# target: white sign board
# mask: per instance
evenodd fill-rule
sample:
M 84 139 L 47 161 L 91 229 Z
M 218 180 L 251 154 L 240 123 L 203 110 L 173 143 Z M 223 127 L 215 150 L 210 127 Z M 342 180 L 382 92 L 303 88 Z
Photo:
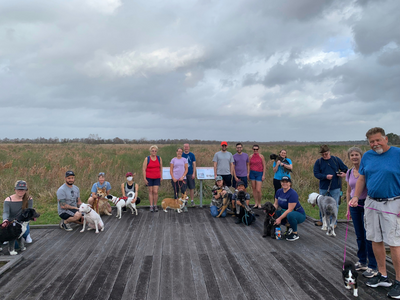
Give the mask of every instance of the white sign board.
M 163 180 L 172 179 L 170 173 L 170 167 L 163 167 Z
M 212 167 L 196 167 L 196 171 L 197 179 L 202 180 L 210 179 L 214 180 L 215 176 L 214 175 L 214 168 Z

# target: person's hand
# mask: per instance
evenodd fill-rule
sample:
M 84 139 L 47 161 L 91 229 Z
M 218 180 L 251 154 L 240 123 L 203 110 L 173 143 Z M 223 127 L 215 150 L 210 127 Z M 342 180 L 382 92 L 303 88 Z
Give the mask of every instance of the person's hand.
M 224 190 L 221 192 L 221 196 L 223 196 L 227 193 L 226 190 Z
M 358 206 L 358 202 L 359 198 L 355 196 L 349 201 L 349 206 L 353 207 L 357 207 Z
M 275 225 L 280 225 L 281 224 L 281 220 L 282 220 L 280 216 L 279 218 L 277 218 L 274 224 Z
M 262 181 L 266 180 L 265 179 L 265 175 L 262 176 Z
M 183 175 L 179 180 L 179 181 L 183 181 L 184 179 Z
M 173 181 L 174 183 L 177 182 L 177 179 L 173 178 Z
M 283 164 L 282 163 L 279 159 L 277 162 L 277 163 L 279 166 Z
M 240 181 L 239 180 L 237 176 L 234 177 L 236 182 Z
M 192 176 L 192 179 L 195 179 L 195 174 L 193 172 Z
M 341 173 L 337 174 L 337 176 L 342 178 L 346 176 L 346 173 L 344 172 L 339 172 Z
M 147 187 L 148 183 L 147 179 L 143 180 L 145 181 L 145 184 Z
M 334 176 L 330 174 L 326 176 L 326 179 L 331 180 L 333 177 Z

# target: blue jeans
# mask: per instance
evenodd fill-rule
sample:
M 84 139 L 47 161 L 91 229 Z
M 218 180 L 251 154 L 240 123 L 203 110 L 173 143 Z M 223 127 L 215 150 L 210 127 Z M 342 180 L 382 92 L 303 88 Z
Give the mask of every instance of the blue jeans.
M 319 193 L 320 195 L 324 195 L 329 196 L 335 199 L 337 204 L 337 210 L 339 213 L 339 204 L 340 192 L 340 188 L 332 190 L 330 190 L 327 194 L 327 190 L 325 189 L 319 189 Z M 319 213 L 320 217 L 320 221 L 322 222 L 322 217 L 321 213 Z M 336 226 L 337 222 L 337 220 L 335 224 Z
M 367 264 L 367 257 L 368 259 L 368 267 L 375 270 L 377 269 L 377 263 L 373 251 L 372 246 L 372 242 L 366 239 L 366 233 L 364 225 L 364 204 L 365 200 L 360 199 L 357 203 L 363 207 L 358 206 L 356 207 L 350 207 L 350 213 L 352 218 L 355 231 L 357 239 L 358 249 L 357 255 L 359 259 L 359 262 L 363 264 Z
M 29 235 L 30 231 L 29 223 L 28 222 L 27 228 L 25 232 L 22 237 L 23 237 L 25 240 L 28 235 Z M 15 241 L 15 249 L 18 249 L 19 247 L 19 245 L 17 241 Z
M 281 224 L 285 225 L 283 224 L 289 223 L 294 232 L 297 232 L 297 225 L 304 222 L 306 218 L 306 215 L 298 212 L 296 211 L 291 211 L 291 212 L 287 214 L 286 218 L 282 220 Z M 285 211 L 286 210 L 279 210 L 275 212 L 278 219 Z
M 218 208 L 215 206 L 210 206 L 210 212 L 213 217 L 217 217 L 217 216 L 219 213 Z M 222 214 L 221 217 L 226 217 L 227 211 L 226 209 Z

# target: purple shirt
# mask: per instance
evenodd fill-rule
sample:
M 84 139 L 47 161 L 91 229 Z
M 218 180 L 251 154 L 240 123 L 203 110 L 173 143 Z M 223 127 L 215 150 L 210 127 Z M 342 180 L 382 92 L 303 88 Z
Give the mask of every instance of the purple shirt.
M 356 184 L 358 177 L 356 179 L 354 176 L 354 168 L 348 170 L 346 176 L 346 180 L 351 188 L 351 189 L 350 197 L 352 198 L 354 196 Z M 359 199 L 366 199 L 367 195 L 367 189 L 366 186 L 359 197 Z M 350 176 L 349 173 L 349 172 L 351 172 Z
M 173 174 L 174 178 L 179 180 L 183 175 L 185 170 L 185 164 L 189 164 L 188 163 L 187 159 L 183 157 L 180 159 L 179 159 L 176 157 L 171 160 L 170 164 L 173 164 Z
M 243 151 L 241 155 L 240 155 L 237 153 L 233 155 L 235 170 L 236 176 L 239 177 L 247 177 L 247 164 L 249 161 L 249 157 L 247 153 L 243 153 Z

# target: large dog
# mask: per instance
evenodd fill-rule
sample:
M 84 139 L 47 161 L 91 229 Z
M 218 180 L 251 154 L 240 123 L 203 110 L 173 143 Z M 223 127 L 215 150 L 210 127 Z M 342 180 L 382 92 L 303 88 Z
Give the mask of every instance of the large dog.
M 351 290 L 353 287 L 353 295 L 354 297 L 358 297 L 358 289 L 357 280 L 358 274 L 353 263 L 349 262 L 345 262 L 344 269 L 342 272 L 342 275 L 345 286 L 346 289 Z
M 324 196 L 317 193 L 311 193 L 308 199 L 308 203 L 312 204 L 312 206 L 318 205 L 322 216 L 323 225 L 321 230 L 327 230 L 327 235 L 332 236 L 336 236 L 334 230 L 334 226 L 336 222 L 338 214 L 337 203 L 335 199 L 329 196 Z M 332 221 L 331 219 L 332 216 Z
M 40 215 L 36 210 L 32 208 L 27 208 L 22 211 L 12 222 L 5 221 L 0 228 L 0 246 L 3 242 L 8 241 L 10 255 L 16 255 L 17 253 L 15 250 L 15 241 L 17 241 L 19 245 L 21 252 L 26 250 L 24 243 L 24 238 L 22 238 L 23 234 L 26 232 L 29 221 L 33 220 L 34 222 Z M 0 251 L 2 250 L 0 247 Z
M 272 202 L 266 202 L 262 207 L 262 208 L 266 214 L 266 216 L 264 222 L 264 230 L 263 237 L 271 236 L 269 237 L 274 238 L 275 238 L 275 228 L 280 227 L 280 226 L 274 224 L 276 220 L 276 216 L 275 215 L 276 209 Z
M 106 198 L 116 206 L 117 210 L 117 212 L 116 217 L 120 219 L 121 219 L 122 213 L 122 208 L 126 206 L 126 202 L 124 198 L 121 198 L 110 195 L 107 195 Z
M 96 211 L 92 209 L 91 205 L 83 203 L 82 203 L 79 208 L 79 212 L 83 214 L 84 214 L 84 218 L 83 227 L 81 231 L 79 232 L 84 232 L 86 223 L 87 223 L 89 227 L 88 230 L 96 229 L 96 233 L 99 233 L 99 229 L 104 232 L 104 224 L 100 216 Z
M 181 213 L 184 206 L 186 205 L 188 198 L 185 192 L 178 200 L 178 204 L 175 202 L 177 202 L 176 199 L 170 198 L 164 198 L 161 204 L 162 208 L 165 212 L 167 212 L 166 208 L 171 208 L 175 210 L 177 210 L 178 213 Z
M 113 215 L 108 211 L 109 207 L 108 199 L 106 198 L 107 194 L 107 192 L 106 187 L 102 188 L 97 188 L 97 190 L 96 197 L 94 197 L 93 204 L 93 209 L 100 215 Z
M 137 214 L 138 216 L 138 212 L 136 208 L 136 203 L 134 202 L 132 202 L 135 196 L 135 193 L 131 191 L 127 194 L 128 198 L 126 201 L 126 207 L 131 209 L 133 215 L 135 211 L 136 216 Z

